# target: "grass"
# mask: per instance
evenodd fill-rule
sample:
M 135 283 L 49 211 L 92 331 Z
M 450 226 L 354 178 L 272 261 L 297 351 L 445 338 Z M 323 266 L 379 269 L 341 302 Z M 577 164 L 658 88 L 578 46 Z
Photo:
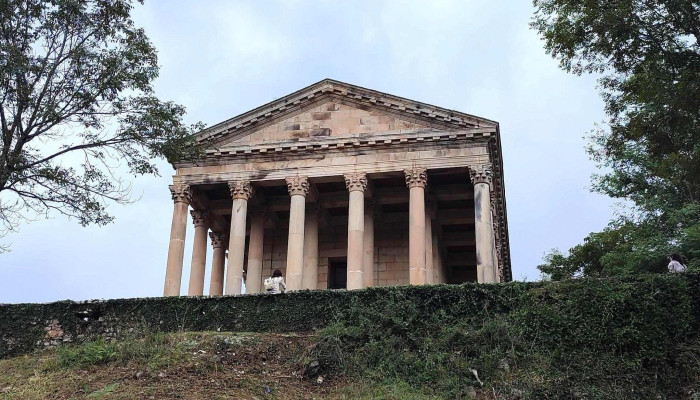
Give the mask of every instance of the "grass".
M 400 382 L 378 384 L 360 381 L 350 382 L 339 376 L 317 383 L 318 376 L 304 377 L 305 366 L 309 361 L 309 352 L 316 340 L 316 336 L 299 334 L 263 334 L 205 332 L 152 334 L 143 339 L 109 343 L 100 340 L 79 345 L 66 346 L 0 361 L 0 400 L 69 399 L 287 399 L 438 399 Z

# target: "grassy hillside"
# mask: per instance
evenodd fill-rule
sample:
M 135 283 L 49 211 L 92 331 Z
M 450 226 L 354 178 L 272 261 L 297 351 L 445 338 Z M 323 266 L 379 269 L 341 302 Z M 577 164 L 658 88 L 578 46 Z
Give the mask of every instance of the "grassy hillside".
M 328 320 L 323 327 L 307 332 L 300 328 L 294 333 L 161 333 L 151 330 L 144 338 L 105 343 L 101 340 L 0 360 L 0 398 L 16 399 L 121 398 L 181 398 L 186 399 L 255 398 L 518 399 L 700 399 L 700 275 L 657 276 L 623 279 L 586 279 L 554 283 L 382 288 L 347 293 L 297 294 L 258 298 L 258 307 L 274 306 L 271 320 L 283 328 L 289 319 L 297 325 L 308 308 L 291 316 L 299 306 L 328 311 L 328 315 L 309 317 Z M 312 305 L 315 295 L 331 299 L 328 304 Z M 222 322 L 222 315 L 207 316 Z
M 106 343 L 100 341 L 45 351 L 0 361 L 0 399 L 240 399 L 376 399 L 426 399 L 435 398 L 405 384 L 383 384 L 337 377 L 330 379 L 323 375 L 304 375 L 310 369 L 309 355 L 317 338 L 312 335 L 210 332 L 198 333 L 151 334 L 143 339 Z

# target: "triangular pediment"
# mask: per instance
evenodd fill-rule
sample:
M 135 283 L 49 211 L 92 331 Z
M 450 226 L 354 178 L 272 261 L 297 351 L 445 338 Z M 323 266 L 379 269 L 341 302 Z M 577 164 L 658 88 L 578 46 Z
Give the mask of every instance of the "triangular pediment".
M 218 147 L 233 144 L 250 144 L 274 142 L 299 138 L 327 137 L 365 134 L 421 131 L 430 130 L 450 130 L 497 126 L 496 122 L 481 118 L 332 80 L 326 79 L 275 101 L 208 128 L 198 134 L 198 140 L 211 142 Z

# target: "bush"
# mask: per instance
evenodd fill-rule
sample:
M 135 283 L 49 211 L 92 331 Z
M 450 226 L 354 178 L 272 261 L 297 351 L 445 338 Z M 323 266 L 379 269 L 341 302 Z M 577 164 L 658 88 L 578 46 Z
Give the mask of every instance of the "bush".
M 350 302 L 350 308 L 336 322 L 321 331 L 319 344 L 313 351 L 326 373 L 343 373 L 376 381 L 389 380 L 406 382 L 416 388 L 431 388 L 447 398 L 461 397 L 477 387 L 504 398 L 552 399 L 565 398 L 608 399 L 679 398 L 698 388 L 700 372 L 700 341 L 698 334 L 699 277 L 695 275 L 657 276 L 630 279 L 585 279 L 534 285 L 512 284 L 462 287 L 472 292 L 472 296 L 454 297 L 444 291 L 440 297 L 452 301 L 430 310 L 429 304 L 436 305 L 440 300 L 434 299 L 419 303 L 400 294 L 377 297 L 371 306 L 364 302 Z

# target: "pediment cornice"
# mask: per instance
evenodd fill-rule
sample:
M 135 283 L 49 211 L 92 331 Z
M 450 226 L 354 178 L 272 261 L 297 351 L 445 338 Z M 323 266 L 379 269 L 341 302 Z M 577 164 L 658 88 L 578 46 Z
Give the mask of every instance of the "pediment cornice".
M 245 113 L 212 126 L 197 134 L 197 141 L 202 142 L 209 141 L 215 143 L 235 139 L 268 123 L 303 109 L 307 105 L 326 99 L 335 99 L 339 101 L 344 101 L 422 120 L 430 124 L 434 124 L 444 129 L 462 129 L 498 126 L 497 122 L 460 112 L 439 107 L 329 79 L 326 79 Z

